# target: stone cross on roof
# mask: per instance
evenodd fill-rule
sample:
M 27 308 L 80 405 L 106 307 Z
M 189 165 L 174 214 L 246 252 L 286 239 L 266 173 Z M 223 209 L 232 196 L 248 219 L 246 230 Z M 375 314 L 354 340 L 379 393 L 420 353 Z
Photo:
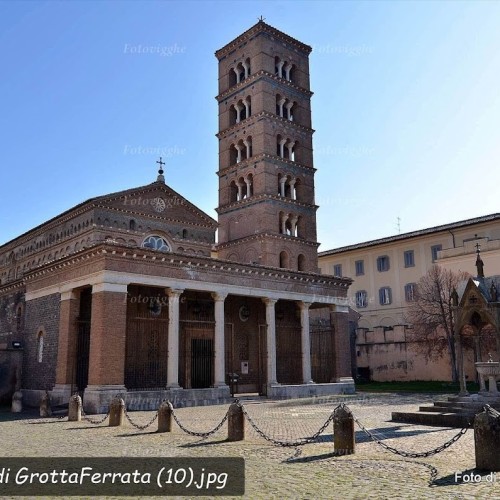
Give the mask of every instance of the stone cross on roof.
M 162 161 L 162 157 L 160 157 L 160 159 L 155 162 L 160 165 L 159 166 L 157 181 L 160 182 L 165 182 L 164 175 L 163 176 L 164 171 L 163 169 L 163 165 L 165 165 L 165 162 Z

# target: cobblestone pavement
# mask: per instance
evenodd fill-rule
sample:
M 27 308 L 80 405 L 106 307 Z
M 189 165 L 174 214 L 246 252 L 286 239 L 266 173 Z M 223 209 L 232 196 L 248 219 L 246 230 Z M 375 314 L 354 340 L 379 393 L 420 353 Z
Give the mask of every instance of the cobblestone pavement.
M 500 498 L 500 471 L 495 483 L 483 481 L 476 483 L 456 481 L 455 473 L 470 473 L 475 467 L 473 430 L 469 431 L 449 448 L 436 455 L 418 459 L 405 458 L 389 453 L 371 440 L 357 426 L 356 431 L 356 454 L 345 456 L 333 456 L 333 424 L 329 426 L 316 442 L 297 448 L 276 446 L 264 440 L 246 422 L 246 439 L 241 442 L 226 442 L 227 423 L 214 435 L 204 439 L 187 435 L 175 423 L 171 433 L 156 434 L 157 422 L 147 429 L 139 431 L 126 421 L 124 427 L 107 427 L 107 422 L 97 426 L 86 421 L 70 422 L 63 420 L 34 418 L 28 414 L 17 418 L 7 413 L 0 414 L 0 456 L 39 457 L 234 457 L 245 457 L 246 485 L 245 499 L 288 498 L 398 499 L 443 498 L 457 499 L 478 498 Z M 455 435 L 460 430 L 395 423 L 390 421 L 392 411 L 415 411 L 419 404 L 431 402 L 434 397 L 426 395 L 359 394 L 312 400 L 302 400 L 275 402 L 243 401 L 247 412 L 262 431 L 275 439 L 290 440 L 311 436 L 317 431 L 340 402 L 345 402 L 356 417 L 383 442 L 400 450 L 420 452 L 438 447 Z M 182 424 L 191 430 L 204 432 L 214 428 L 225 415 L 229 405 L 178 409 L 174 410 Z M 148 423 L 155 412 L 130 412 L 130 418 L 139 425 Z

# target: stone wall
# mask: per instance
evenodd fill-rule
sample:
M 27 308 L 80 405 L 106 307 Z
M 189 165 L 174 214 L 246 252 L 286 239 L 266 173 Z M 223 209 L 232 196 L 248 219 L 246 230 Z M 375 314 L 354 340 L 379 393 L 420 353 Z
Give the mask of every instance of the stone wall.
M 405 325 L 397 325 L 393 328 L 377 327 L 372 330 L 358 328 L 356 334 L 356 360 L 358 375 L 374 381 L 397 381 L 428 380 L 451 381 L 451 368 L 447 357 L 435 360 L 426 360 L 424 355 L 417 351 L 415 342 L 411 342 L 407 337 Z M 467 381 L 473 381 L 477 378 L 473 362 L 473 353 L 466 350 L 465 355 Z
M 42 391 L 52 389 L 55 382 L 58 346 L 59 319 L 60 309 L 60 294 L 54 294 L 28 301 L 26 305 L 26 317 L 24 341 L 24 365 L 22 386 L 23 390 L 33 390 Z M 41 361 L 39 357 L 39 336 L 43 335 L 43 347 Z

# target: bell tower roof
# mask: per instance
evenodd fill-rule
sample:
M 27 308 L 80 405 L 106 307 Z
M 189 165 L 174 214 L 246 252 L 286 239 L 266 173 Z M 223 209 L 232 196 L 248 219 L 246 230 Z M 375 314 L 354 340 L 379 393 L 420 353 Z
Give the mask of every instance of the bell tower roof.
M 215 52 L 215 54 L 219 61 L 244 43 L 261 33 L 265 33 L 277 39 L 285 42 L 308 55 L 312 52 L 312 47 L 303 43 L 268 24 L 261 17 L 256 24 L 220 49 Z

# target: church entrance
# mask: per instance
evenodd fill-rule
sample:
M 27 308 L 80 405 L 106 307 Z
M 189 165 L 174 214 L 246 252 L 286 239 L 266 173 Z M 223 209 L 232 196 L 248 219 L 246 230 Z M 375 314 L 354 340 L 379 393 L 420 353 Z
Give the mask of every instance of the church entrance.
M 212 384 L 213 378 L 213 339 L 207 339 L 191 338 L 191 388 L 207 388 Z
M 140 390 L 163 389 L 167 383 L 168 339 L 168 301 L 163 289 L 131 285 L 129 291 L 127 310 L 127 327 L 125 357 L 125 385 L 128 390 Z
M 79 318 L 77 322 L 77 333 L 75 358 L 74 367 L 75 371 L 73 379 L 75 383 L 78 394 L 83 397 L 84 391 L 88 384 L 90 341 L 92 292 L 90 288 L 84 288 L 80 293 Z

